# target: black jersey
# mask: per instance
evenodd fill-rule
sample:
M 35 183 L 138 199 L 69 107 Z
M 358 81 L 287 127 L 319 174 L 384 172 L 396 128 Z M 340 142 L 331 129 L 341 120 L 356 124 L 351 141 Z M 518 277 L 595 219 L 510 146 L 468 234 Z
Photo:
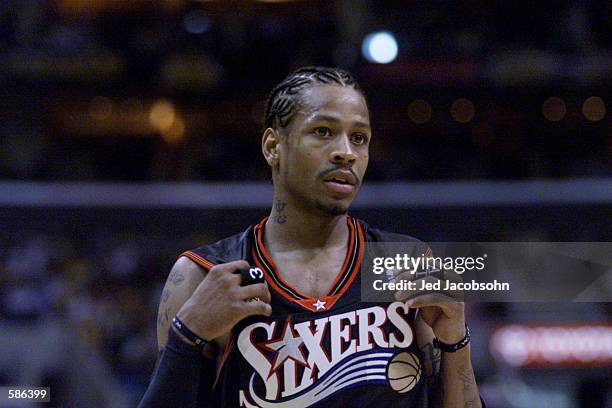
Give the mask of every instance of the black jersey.
M 271 292 L 272 317 L 254 316 L 245 319 L 234 327 L 219 369 L 214 391 L 215 405 L 237 407 L 308 407 L 312 406 L 353 407 L 390 407 L 421 408 L 427 406 L 426 384 L 422 371 L 422 355 L 416 344 L 414 325 L 415 311 L 406 307 L 403 302 L 382 303 L 362 302 L 360 298 L 360 269 L 366 242 L 409 241 L 414 243 L 414 251 L 426 252 L 426 245 L 413 238 L 381 231 L 347 215 L 349 233 L 348 249 L 342 269 L 326 296 L 315 298 L 301 293 L 283 280 L 263 244 L 265 220 L 241 233 L 209 245 L 182 254 L 208 270 L 215 264 L 243 259 L 262 270 Z

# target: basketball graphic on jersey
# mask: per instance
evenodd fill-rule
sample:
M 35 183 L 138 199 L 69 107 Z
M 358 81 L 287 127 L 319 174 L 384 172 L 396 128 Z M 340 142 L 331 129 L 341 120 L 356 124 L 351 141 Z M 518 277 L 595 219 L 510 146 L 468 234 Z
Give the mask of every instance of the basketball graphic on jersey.
M 387 369 L 387 376 L 390 387 L 399 393 L 405 393 L 413 389 L 419 381 L 421 376 L 422 370 L 420 359 L 415 354 L 407 352 L 401 352 L 393 357 L 389 363 Z

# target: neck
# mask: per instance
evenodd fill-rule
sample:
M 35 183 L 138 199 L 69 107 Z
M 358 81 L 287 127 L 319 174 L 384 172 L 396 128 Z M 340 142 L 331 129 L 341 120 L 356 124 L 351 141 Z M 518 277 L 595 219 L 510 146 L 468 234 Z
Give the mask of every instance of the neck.
M 285 251 L 299 249 L 312 249 L 333 246 L 345 246 L 348 236 L 348 228 L 345 215 L 328 215 L 319 210 L 315 211 L 306 211 L 287 198 L 283 198 L 275 193 L 273 206 L 269 217 L 266 222 L 264 239 L 266 247 L 273 251 Z

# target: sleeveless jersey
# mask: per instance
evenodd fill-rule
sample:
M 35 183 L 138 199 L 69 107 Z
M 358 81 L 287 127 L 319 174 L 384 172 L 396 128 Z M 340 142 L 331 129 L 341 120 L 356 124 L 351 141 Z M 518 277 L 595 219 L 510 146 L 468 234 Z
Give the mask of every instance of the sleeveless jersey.
M 426 252 L 427 246 L 414 238 L 387 232 L 371 227 L 364 222 L 347 216 L 349 231 L 348 249 L 343 267 L 326 296 L 314 298 L 301 293 L 283 280 L 263 244 L 265 219 L 243 232 L 212 244 L 182 253 L 208 271 L 215 264 L 243 259 L 262 270 L 271 292 L 271 304 L 273 312 L 271 316 L 252 316 L 241 321 L 233 329 L 217 373 L 217 380 L 214 387 L 214 406 L 233 407 L 370 407 L 374 406 L 387 407 L 422 408 L 427 406 L 427 393 L 422 363 L 423 357 L 415 338 L 415 311 L 406 307 L 404 302 L 378 303 L 360 301 L 360 269 L 366 242 L 413 242 L 415 254 Z

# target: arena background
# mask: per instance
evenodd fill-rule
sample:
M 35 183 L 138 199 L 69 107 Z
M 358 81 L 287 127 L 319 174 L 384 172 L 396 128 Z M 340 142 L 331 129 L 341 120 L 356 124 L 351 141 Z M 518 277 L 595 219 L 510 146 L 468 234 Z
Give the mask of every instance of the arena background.
M 335 65 L 354 71 L 368 96 L 374 129 L 370 168 L 353 214 L 378 226 L 433 241 L 610 241 L 612 237 L 612 129 L 609 111 L 612 79 L 612 1 L 401 1 L 383 0 L 305 1 L 59 0 L 4 0 L 0 10 L 0 384 L 51 386 L 52 402 L 46 406 L 112 407 L 135 406 L 146 387 L 156 358 L 155 329 L 157 304 L 164 279 L 180 251 L 235 233 L 266 215 L 271 197 L 268 168 L 260 153 L 259 136 L 266 92 L 292 69 L 307 64 Z M 468 317 L 473 333 L 472 356 L 481 392 L 491 408 L 526 407 L 584 408 L 612 407 L 612 334 L 609 303 L 468 304 Z M 581 355 L 570 332 L 596 325 L 599 331 L 582 331 L 601 352 Z M 531 356 L 529 361 L 517 357 L 512 344 Z M 511 343 L 519 326 L 522 342 Z

